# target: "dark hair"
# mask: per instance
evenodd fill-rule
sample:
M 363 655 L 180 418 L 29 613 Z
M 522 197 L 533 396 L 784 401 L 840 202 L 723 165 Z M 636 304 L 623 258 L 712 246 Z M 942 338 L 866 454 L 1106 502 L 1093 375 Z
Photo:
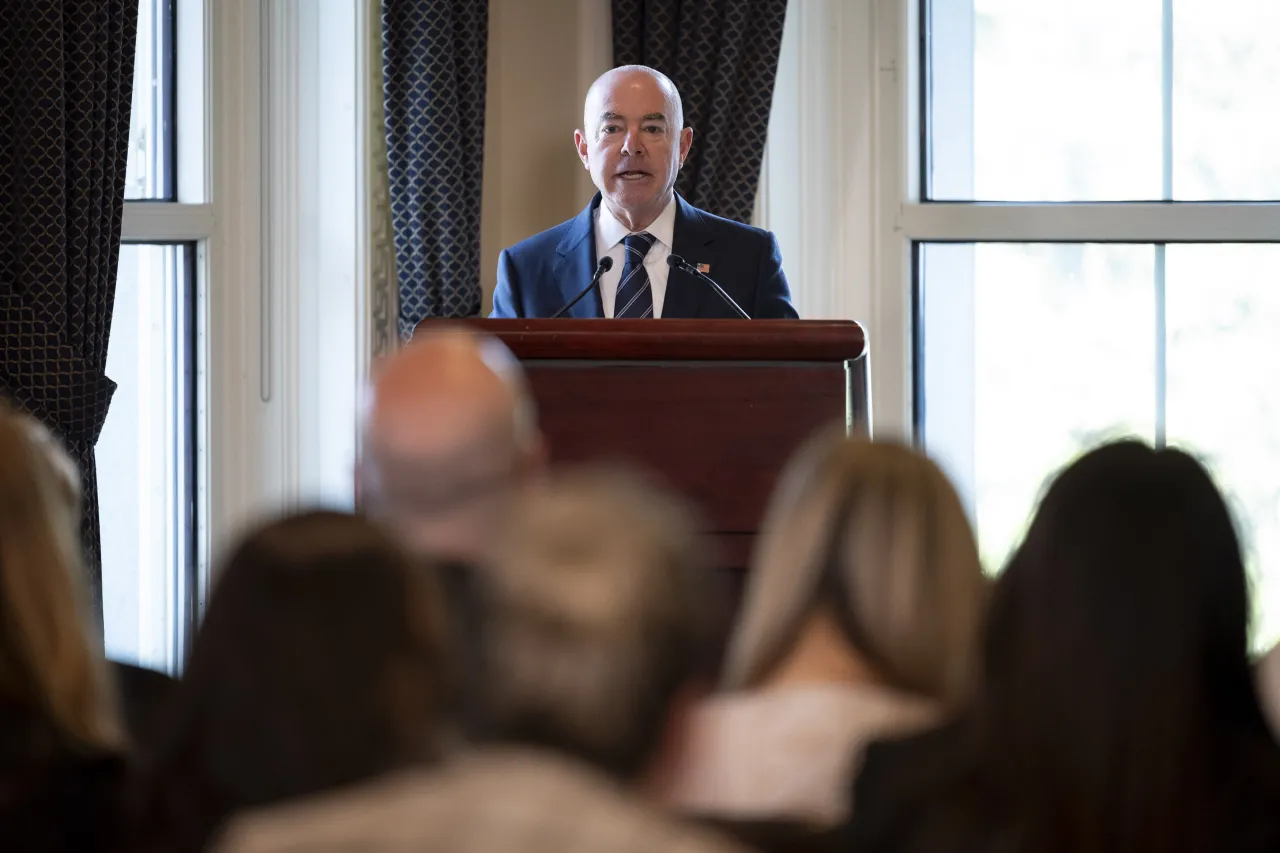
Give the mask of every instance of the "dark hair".
M 411 564 L 386 535 L 364 519 L 330 512 L 314 512 L 276 522 L 249 536 L 224 568 L 156 752 L 146 763 L 143 778 L 143 818 L 166 849 L 201 850 L 231 813 L 355 782 L 406 763 L 433 758 L 436 715 L 444 682 L 441 613 L 426 571 Z
M 991 786 L 992 802 L 1015 823 L 1006 827 L 1017 849 L 1043 851 L 1181 851 L 1221 849 L 1224 814 L 1241 815 L 1240 789 L 1275 793 L 1280 750 L 1269 736 L 1256 695 L 1248 658 L 1249 595 L 1245 569 L 1229 511 L 1204 468 L 1187 454 L 1126 441 L 1097 448 L 1066 469 L 1050 487 L 1025 538 L 997 584 L 985 640 L 983 681 L 972 720 L 979 772 Z

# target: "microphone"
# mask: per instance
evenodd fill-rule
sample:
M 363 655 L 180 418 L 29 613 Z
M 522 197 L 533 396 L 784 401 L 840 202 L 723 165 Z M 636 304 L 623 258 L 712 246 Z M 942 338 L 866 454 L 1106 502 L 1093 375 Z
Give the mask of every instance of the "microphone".
M 589 292 L 597 286 L 603 274 L 611 269 L 613 265 L 613 259 L 607 256 L 599 260 L 595 271 L 588 285 L 569 302 L 556 312 L 550 319 L 558 319 L 571 309 Z
M 672 254 L 667 257 L 668 265 L 704 281 L 715 291 L 717 295 L 743 319 L 752 319 L 724 289 L 708 275 L 699 270 L 679 255 Z

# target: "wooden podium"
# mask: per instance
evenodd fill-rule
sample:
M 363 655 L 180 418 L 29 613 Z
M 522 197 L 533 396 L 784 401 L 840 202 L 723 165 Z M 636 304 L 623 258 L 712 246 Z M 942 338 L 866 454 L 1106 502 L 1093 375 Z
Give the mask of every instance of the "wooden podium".
M 851 432 L 869 431 L 869 382 L 865 336 L 859 324 L 847 321 L 737 320 L 476 320 L 467 324 L 500 338 L 524 364 L 553 462 L 604 460 L 631 462 L 654 473 L 696 503 L 705 514 L 723 568 L 744 569 L 766 501 L 785 462 L 804 439 L 821 426 L 842 421 Z M 427 320 L 419 329 L 441 321 Z

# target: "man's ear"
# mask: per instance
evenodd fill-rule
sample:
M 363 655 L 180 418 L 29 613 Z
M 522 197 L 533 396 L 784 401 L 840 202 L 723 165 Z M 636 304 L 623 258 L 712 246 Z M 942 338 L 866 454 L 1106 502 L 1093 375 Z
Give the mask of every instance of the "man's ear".
M 575 130 L 574 135 L 574 143 L 579 157 L 584 167 L 589 170 L 589 151 L 587 138 L 582 130 Z
M 691 127 L 686 127 L 681 130 L 679 139 L 680 161 L 680 165 L 682 168 L 692 146 L 693 136 L 693 131 Z

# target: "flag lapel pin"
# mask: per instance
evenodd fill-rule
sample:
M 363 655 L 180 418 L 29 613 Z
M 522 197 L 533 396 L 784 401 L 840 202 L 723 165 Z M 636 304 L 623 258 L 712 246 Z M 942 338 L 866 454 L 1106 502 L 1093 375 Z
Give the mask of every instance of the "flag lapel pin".
M 702 263 L 696 264 L 696 269 L 703 274 L 709 274 L 711 270 L 710 264 Z

